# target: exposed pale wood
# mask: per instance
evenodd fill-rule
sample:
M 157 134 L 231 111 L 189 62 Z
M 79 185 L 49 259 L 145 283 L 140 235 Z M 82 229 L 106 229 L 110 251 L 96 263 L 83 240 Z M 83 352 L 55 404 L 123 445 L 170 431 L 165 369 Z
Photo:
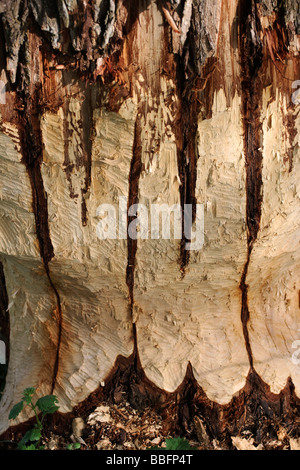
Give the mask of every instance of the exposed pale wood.
M 299 133 L 291 143 L 283 121 L 289 112 L 285 98 L 278 91 L 275 101 L 268 103 L 268 90 L 265 90 L 265 106 L 262 111 L 264 122 L 264 135 L 263 198 L 261 229 L 251 259 L 248 276 L 249 290 L 249 307 L 251 312 L 250 327 L 250 338 L 253 350 L 255 368 L 262 378 L 270 385 L 273 392 L 278 393 L 283 389 L 289 376 L 291 376 L 298 395 L 300 391 L 300 383 L 299 366 L 291 361 L 295 351 L 294 342 L 299 339 L 299 278 L 300 274 L 299 255 L 300 228 L 299 221 Z M 290 147 L 293 154 L 293 166 L 291 171 L 286 156 Z M 300 129 L 299 116 L 295 123 L 296 129 Z
M 8 411 L 20 398 L 24 387 L 35 386 L 39 396 L 53 392 L 58 396 L 62 412 L 70 411 L 116 373 L 119 355 L 150 388 L 165 394 L 183 390 L 191 376 L 206 395 L 205 407 L 225 405 L 239 395 L 241 401 L 243 387 L 262 387 L 266 395 L 283 393 L 290 377 L 298 397 L 300 393 L 299 366 L 292 362 L 295 341 L 299 339 L 299 134 L 300 128 L 299 105 L 291 102 L 293 80 L 300 80 L 298 1 L 281 11 L 275 1 L 242 2 L 235 0 L 192 2 L 135 1 L 134 6 L 127 1 L 96 1 L 92 11 L 90 3 L 56 1 L 51 21 L 44 1 L 29 2 L 29 9 L 23 12 L 21 2 L 14 0 L 6 11 L 0 7 L 6 47 L 5 57 L 0 56 L 7 88 L 7 105 L 1 106 L 0 161 L 0 260 L 3 266 L 9 306 L 10 351 L 8 372 L 1 404 L 0 434 L 8 428 Z M 117 210 L 120 196 L 150 208 L 152 204 L 203 203 L 205 216 L 205 245 L 187 255 L 180 240 L 144 239 L 98 240 L 99 205 L 112 203 Z M 65 49 L 61 26 L 73 55 Z M 25 421 L 30 416 L 23 412 L 16 423 Z M 29 20 L 29 10 L 36 20 L 33 27 Z M 235 441 L 238 448 L 250 443 Z

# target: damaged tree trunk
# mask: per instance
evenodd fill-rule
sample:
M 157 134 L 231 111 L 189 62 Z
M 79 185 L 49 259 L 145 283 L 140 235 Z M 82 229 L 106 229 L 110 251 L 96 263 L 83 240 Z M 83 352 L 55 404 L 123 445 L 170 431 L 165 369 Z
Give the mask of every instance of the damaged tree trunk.
M 0 107 L 1 126 L 0 141 L 0 262 L 1 272 L 0 339 L 6 343 L 7 372 L 2 379 L 0 434 L 9 429 L 8 414 L 26 387 L 36 387 L 39 395 L 57 394 L 61 412 L 73 415 L 107 397 L 117 401 L 121 391 L 135 406 L 153 405 L 173 417 L 174 425 L 191 433 L 195 416 L 202 419 L 210 436 L 218 438 L 247 429 L 254 431 L 272 420 L 275 430 L 283 426 L 292 434 L 300 415 L 300 381 L 298 356 L 300 292 L 299 200 L 300 76 L 300 2 L 272 0 L 89 0 L 26 0 L 1 0 L 0 5 L 0 77 L 5 88 Z M 152 208 L 166 209 L 163 228 L 170 224 L 170 232 L 155 232 Z M 192 224 L 185 224 L 184 214 L 189 207 Z M 31 417 L 24 412 L 16 424 Z M 105 236 L 103 217 L 109 229 Z M 179 222 L 180 236 L 174 236 Z M 204 244 L 201 229 L 204 222 Z

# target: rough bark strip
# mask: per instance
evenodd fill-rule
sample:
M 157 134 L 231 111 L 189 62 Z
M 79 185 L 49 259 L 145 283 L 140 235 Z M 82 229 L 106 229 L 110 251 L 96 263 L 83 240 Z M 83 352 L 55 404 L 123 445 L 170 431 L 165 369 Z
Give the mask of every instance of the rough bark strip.
M 93 117 L 92 92 L 92 85 L 88 84 L 85 91 L 85 99 L 82 104 L 81 112 L 82 120 L 83 164 L 85 168 L 85 179 L 84 186 L 82 189 L 82 225 L 86 227 L 88 218 L 87 213 L 87 207 L 86 203 L 85 198 L 88 193 L 90 187 L 91 181 L 92 150 Z
M 197 93 L 198 91 L 197 87 L 202 79 L 192 67 L 187 67 L 187 63 L 191 52 L 194 48 L 193 40 L 195 32 L 193 28 L 189 30 L 184 53 L 181 56 L 177 55 L 175 60 L 176 66 L 176 80 L 179 97 L 179 108 L 177 112 L 177 118 L 174 122 L 173 129 L 176 138 L 179 176 L 181 181 L 180 194 L 181 206 L 183 211 L 185 205 L 192 205 L 192 222 L 195 222 L 197 200 L 195 196 L 197 173 L 197 144 L 198 120 L 200 109 Z M 184 217 L 182 231 L 184 235 L 181 242 L 180 251 L 180 270 L 184 278 L 186 269 L 189 263 L 190 253 L 186 248 L 186 243 L 190 242 L 191 231 L 185 234 L 184 225 Z M 195 23 L 196 10 L 192 5 L 192 23 Z
M 142 150 L 141 133 L 142 129 L 141 118 L 141 114 L 138 113 L 135 124 L 135 129 L 133 147 L 133 154 L 129 176 L 129 185 L 128 208 L 138 203 L 138 195 L 139 181 L 142 169 Z M 128 232 L 128 228 L 130 224 L 135 218 L 128 215 L 127 226 L 128 261 L 127 263 L 126 278 L 126 284 L 128 285 L 130 305 L 131 316 L 133 320 L 134 295 L 134 281 L 135 261 L 137 249 L 137 241 L 131 238 Z M 137 365 L 137 336 L 135 323 L 132 321 L 134 348 L 135 365 Z
M 252 249 L 248 245 L 248 256 L 247 261 L 245 265 L 241 280 L 240 287 L 242 294 L 242 299 L 241 318 L 245 343 L 246 348 L 251 369 L 253 368 L 253 356 L 250 341 L 248 327 L 248 323 L 250 318 L 250 314 L 248 304 L 248 286 L 246 282 L 250 260 L 251 253 Z
M 293 169 L 294 165 L 294 140 L 297 135 L 297 130 L 295 126 L 296 117 L 293 113 L 293 109 L 289 107 L 287 115 L 284 116 L 285 125 L 288 132 L 288 136 L 290 144 L 290 147 L 287 151 L 287 157 L 286 159 L 289 165 L 289 173 L 291 173 Z
M 195 221 L 197 201 L 195 195 L 197 172 L 197 158 L 196 141 L 198 129 L 198 111 L 197 100 L 194 93 L 194 97 L 184 97 L 182 103 L 182 111 L 183 121 L 182 125 L 183 139 L 183 151 L 180 152 L 181 158 L 179 156 L 180 166 L 179 172 L 181 179 L 181 186 L 180 190 L 181 196 L 181 205 L 183 210 L 185 205 L 192 205 L 192 222 Z M 186 243 L 189 243 L 191 236 L 191 229 L 188 234 L 184 229 L 184 219 L 183 222 L 183 230 L 184 236 L 181 242 L 180 255 L 180 269 L 183 276 L 189 263 L 190 253 L 186 248 Z
M 63 59 L 72 62 L 76 61 L 79 69 L 83 72 L 95 67 L 95 60 L 106 51 L 114 47 L 109 44 L 114 32 L 114 28 L 116 8 L 115 1 L 101 2 L 100 8 L 94 1 L 63 2 L 59 0 L 50 1 L 44 0 L 10 0 L 5 7 L 0 5 L 0 12 L 3 16 L 4 32 L 6 41 L 7 67 L 12 83 L 15 83 L 20 54 L 26 35 L 28 17 L 33 19 L 40 33 L 45 36 L 45 41 L 50 44 L 53 50 L 61 54 Z M 98 10 L 98 15 L 94 13 Z
M 47 267 L 54 255 L 53 247 L 51 241 L 48 223 L 48 211 L 46 194 L 44 190 L 40 167 L 42 151 L 42 143 L 39 129 L 34 129 L 33 121 L 38 122 L 38 117 L 33 115 L 33 110 L 29 108 L 24 115 L 20 116 L 20 120 L 19 133 L 22 150 L 23 163 L 25 164 L 30 180 L 32 190 L 33 202 L 33 209 L 35 218 L 36 230 L 42 260 Z
M 26 45 L 22 48 L 23 60 L 23 67 L 17 77 L 18 125 L 19 134 L 22 156 L 22 161 L 26 167 L 30 181 L 32 192 L 32 205 L 35 218 L 36 232 L 42 261 L 50 284 L 55 296 L 57 305 L 55 313 L 57 319 L 58 333 L 56 349 L 56 357 L 53 369 L 53 374 L 51 392 L 54 390 L 59 364 L 62 327 L 62 312 L 60 298 L 50 274 L 49 263 L 54 256 L 54 250 L 51 240 L 48 219 L 48 213 L 47 196 L 43 186 L 43 181 L 40 168 L 43 158 L 43 149 L 42 136 L 40 124 L 40 116 L 42 97 L 41 84 L 34 84 L 32 96 L 27 81 L 30 76 L 30 69 L 31 63 L 25 59 L 30 55 Z
M 242 109 L 244 132 L 244 147 L 246 170 L 246 179 L 247 211 L 246 215 L 248 231 L 248 256 L 241 279 L 240 287 L 242 294 L 242 302 L 241 319 L 243 327 L 245 342 L 251 368 L 253 367 L 253 360 L 248 329 L 249 313 L 247 292 L 248 288 L 246 282 L 251 253 L 258 234 L 261 216 L 262 192 L 262 154 L 261 147 L 262 125 L 260 118 L 261 85 L 259 79 L 259 71 L 262 64 L 262 45 L 258 35 L 259 21 L 257 17 L 256 5 L 254 1 L 241 0 L 238 9 L 240 25 L 239 47 L 241 66 L 241 79 Z
M 66 175 L 67 180 L 69 185 L 70 195 L 71 198 L 78 198 L 78 194 L 74 194 L 74 188 L 73 188 L 71 175 L 74 168 L 74 164 L 70 162 L 69 151 L 69 144 L 70 130 L 68 125 L 68 121 L 67 117 L 69 112 L 70 98 L 66 98 L 64 104 L 63 102 L 64 118 L 63 130 L 64 138 L 64 168 Z
M 178 118 L 175 122 L 174 129 L 178 151 L 178 161 L 181 184 L 180 190 L 182 210 L 185 204 L 192 205 L 192 222 L 195 222 L 197 200 L 195 196 L 197 177 L 197 146 L 198 122 L 201 109 L 201 102 L 199 98 L 199 93 L 205 90 L 210 78 L 214 71 L 216 60 L 214 56 L 217 46 L 217 34 L 219 30 L 218 10 L 220 6 L 218 0 L 212 2 L 201 2 L 198 6 L 194 1 L 191 6 L 191 15 L 190 22 L 185 43 L 180 54 L 176 54 L 176 62 L 177 88 L 180 98 L 180 108 L 178 112 Z M 190 252 L 185 249 L 186 245 L 190 240 L 191 233 L 184 233 L 184 219 L 183 228 L 184 237 L 181 243 L 180 254 L 180 268 L 183 278 L 190 259 Z M 206 17 L 210 8 L 214 10 L 213 19 Z
M 177 80 L 178 90 L 180 94 L 179 104 L 179 108 L 177 112 L 178 116 L 173 126 L 173 130 L 176 137 L 177 153 L 179 177 L 181 181 L 180 192 L 180 200 L 183 211 L 185 205 L 190 204 L 193 206 L 192 213 L 194 222 L 195 218 L 196 200 L 195 195 L 197 167 L 196 146 L 196 139 L 198 127 L 198 118 L 197 103 L 195 99 L 195 94 L 191 90 L 191 86 L 189 81 L 185 79 L 185 74 L 183 62 L 180 58 L 177 63 Z M 184 278 L 186 269 L 189 263 L 190 252 L 186 250 L 186 245 L 189 241 L 190 233 L 185 233 L 184 218 L 182 219 L 182 232 L 184 235 L 181 241 L 180 250 L 180 270 Z M 190 80 L 194 83 L 194 77 Z

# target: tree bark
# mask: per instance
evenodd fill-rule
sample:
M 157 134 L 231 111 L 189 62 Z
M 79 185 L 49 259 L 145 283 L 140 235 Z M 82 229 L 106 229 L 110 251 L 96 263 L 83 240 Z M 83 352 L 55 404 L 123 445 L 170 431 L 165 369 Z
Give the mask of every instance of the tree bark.
M 299 261 L 299 135 L 300 25 L 300 5 L 299 1 L 255 0 L 157 0 L 69 0 L 8 0 L 0 2 L 1 36 L 0 77 L 6 88 L 5 103 L 1 105 L 0 162 L 1 213 L 0 224 L 0 332 L 6 344 L 8 369 L 1 401 L 0 434 L 9 428 L 8 413 L 26 387 L 35 386 L 39 396 L 54 392 L 58 396 L 61 413 L 77 414 L 107 396 L 116 401 L 120 391 L 138 408 L 151 404 L 174 416 L 173 425 L 191 432 L 194 416 L 201 417 L 210 436 L 218 438 L 247 429 L 261 429 L 272 421 L 275 430 L 284 425 L 293 434 L 299 414 L 300 377 L 295 345 L 299 338 L 300 278 Z M 139 203 L 149 210 L 153 204 L 190 205 L 195 229 L 197 204 L 204 207 L 204 246 L 194 251 L 186 248 L 192 234 L 185 231 L 182 239 L 132 238 L 127 230 L 137 218 L 136 212 L 125 215 L 125 234 L 118 231 L 115 239 L 99 240 L 99 205 L 110 204 L 117 208 L 121 200 L 127 208 Z M 15 425 L 31 417 L 24 412 Z

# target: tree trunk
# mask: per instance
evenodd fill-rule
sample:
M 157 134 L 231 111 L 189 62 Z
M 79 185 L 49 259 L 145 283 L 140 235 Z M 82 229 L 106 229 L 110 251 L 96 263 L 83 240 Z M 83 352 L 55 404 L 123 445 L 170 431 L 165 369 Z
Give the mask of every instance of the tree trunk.
M 146 0 L 55 0 L 0 1 L 1 33 L 0 77 L 6 89 L 1 109 L 0 153 L 1 216 L 0 221 L 0 331 L 6 346 L 8 368 L 1 401 L 0 433 L 30 417 L 25 412 L 13 423 L 8 421 L 9 411 L 26 387 L 36 387 L 38 395 L 57 394 L 61 413 L 78 413 L 106 397 L 116 401 L 121 393 L 137 407 L 152 405 L 173 413 L 174 426 L 190 431 L 195 416 L 201 417 L 210 436 L 217 438 L 246 429 L 261 429 L 272 421 L 274 429 L 284 426 L 292 433 L 300 416 L 300 379 L 298 361 L 300 278 L 299 142 L 300 8 L 299 1 L 253 0 L 174 0 L 169 2 Z M 170 236 L 153 233 L 152 206 L 181 207 L 179 222 L 171 217 Z M 104 211 L 115 207 L 117 233 Z M 183 223 L 187 208 L 192 208 L 193 227 Z M 112 231 L 105 238 L 103 216 Z M 172 236 L 179 223 L 182 236 Z M 204 221 L 204 245 L 199 236 Z

